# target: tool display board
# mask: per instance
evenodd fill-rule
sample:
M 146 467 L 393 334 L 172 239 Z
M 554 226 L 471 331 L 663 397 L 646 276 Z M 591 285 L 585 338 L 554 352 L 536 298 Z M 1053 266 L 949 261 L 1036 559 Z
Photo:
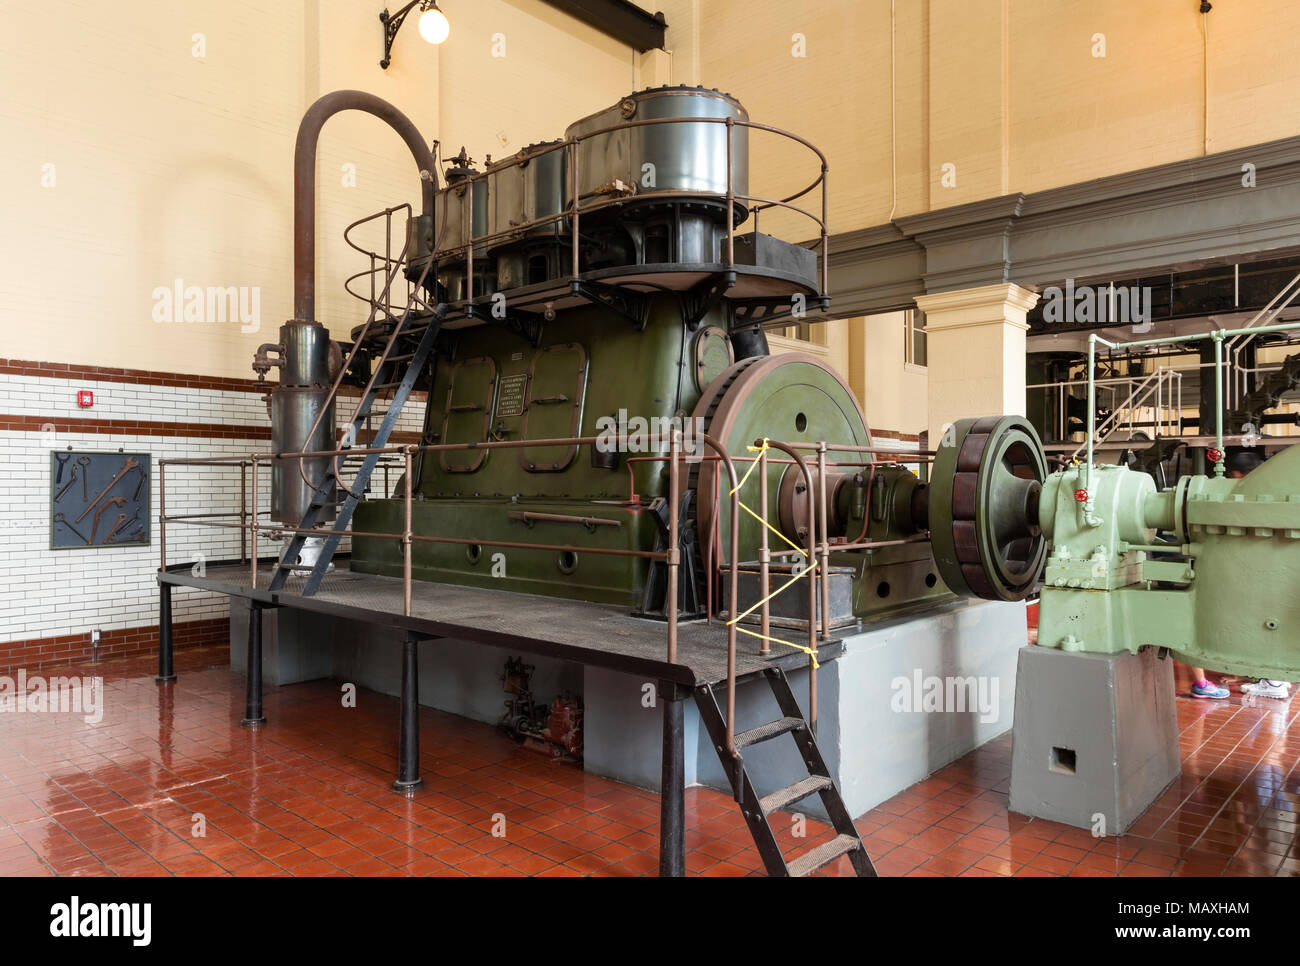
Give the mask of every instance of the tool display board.
M 50 453 L 51 508 L 50 513 L 51 549 L 105 548 L 148 545 L 150 539 L 150 493 L 151 457 L 150 453 L 94 452 L 62 450 Z

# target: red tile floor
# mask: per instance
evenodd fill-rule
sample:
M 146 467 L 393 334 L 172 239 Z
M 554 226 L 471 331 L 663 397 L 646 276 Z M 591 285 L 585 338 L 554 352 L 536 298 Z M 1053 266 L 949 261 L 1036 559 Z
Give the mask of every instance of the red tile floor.
M 327 681 L 266 690 L 268 728 L 254 734 L 242 729 L 243 679 L 229 671 L 225 648 L 200 648 L 177 653 L 178 682 L 166 689 L 154 685 L 152 658 L 125 658 L 70 670 L 105 678 L 104 719 L 94 728 L 70 714 L 0 715 L 0 875 L 647 875 L 657 871 L 657 795 L 595 776 L 520 748 L 492 727 L 428 709 L 421 710 L 423 789 L 412 800 L 392 793 L 397 699 L 362 690 L 356 709 L 341 708 L 338 685 Z M 1007 812 L 1011 736 L 1004 735 L 870 811 L 857 822 L 882 875 L 1293 875 L 1300 871 L 1295 822 L 1299 792 L 1297 719 L 1286 702 L 1234 698 L 1227 702 L 1178 700 L 1184 777 L 1163 795 L 1129 835 L 1095 839 L 1087 832 Z M 730 796 L 699 788 L 688 790 L 688 873 L 721 876 L 759 874 L 760 861 Z M 810 821 L 801 848 L 827 838 L 827 828 Z M 793 844 L 793 820 L 775 822 L 784 845 Z M 826 873 L 850 874 L 846 859 Z

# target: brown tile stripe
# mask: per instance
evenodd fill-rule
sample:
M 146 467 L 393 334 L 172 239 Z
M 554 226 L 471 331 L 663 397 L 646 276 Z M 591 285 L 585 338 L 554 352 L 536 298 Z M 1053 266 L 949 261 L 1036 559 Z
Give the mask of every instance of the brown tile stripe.
M 272 437 L 270 427 L 235 424 L 219 424 L 123 420 L 55 418 L 0 413 L 0 431 L 41 432 L 52 426 L 55 432 L 101 435 L 123 435 L 268 440 Z M 390 436 L 389 445 L 418 444 L 421 440 L 421 433 L 414 431 L 394 431 Z M 336 431 L 336 436 L 341 436 L 341 431 Z
M 94 655 L 89 632 L 73 635 L 14 641 L 0 644 L 0 673 L 9 673 L 21 668 L 33 671 L 43 668 L 91 661 Z M 147 625 L 135 628 L 103 631 L 98 656 L 103 658 L 146 653 L 157 650 L 158 644 L 158 625 Z M 184 648 L 216 644 L 227 644 L 229 640 L 229 618 L 223 617 L 194 621 L 173 623 L 173 648 Z
M 271 427 L 233 424 L 221 424 L 112 419 L 87 419 L 0 413 L 0 431 L 41 432 L 52 426 L 55 432 L 74 434 L 125 435 L 267 440 L 271 438 Z
M 9 375 L 149 385 L 229 391 L 265 393 L 279 384 L 273 381 L 261 382 L 253 378 L 244 379 L 82 365 L 77 364 L 27 361 L 0 358 L 0 375 Z M 340 388 L 340 396 L 360 396 L 360 388 L 345 386 Z M 410 399 L 422 402 L 427 395 L 423 392 L 412 392 Z
M 892 430 L 871 427 L 870 431 L 873 438 L 877 437 L 897 440 L 904 442 L 919 442 L 919 434 L 907 434 Z

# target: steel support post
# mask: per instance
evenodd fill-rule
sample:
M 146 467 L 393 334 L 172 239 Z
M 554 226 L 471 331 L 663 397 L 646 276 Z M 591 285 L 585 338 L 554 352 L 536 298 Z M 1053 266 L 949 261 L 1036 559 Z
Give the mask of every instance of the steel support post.
M 685 873 L 685 758 L 684 735 L 684 699 L 677 686 L 668 682 L 660 682 L 659 696 L 663 704 L 663 736 L 661 770 L 661 802 L 659 872 L 660 877 L 683 877 Z
M 263 712 L 262 699 L 262 619 L 263 607 L 256 601 L 250 599 L 247 648 L 246 687 L 246 707 L 245 716 L 241 721 L 241 727 L 256 728 L 266 723 Z
M 398 776 L 393 785 L 393 790 L 406 794 L 412 793 L 424 783 L 419 773 L 418 688 L 418 645 L 423 638 L 408 631 L 403 641 L 398 763 Z
M 159 654 L 158 673 L 155 679 L 157 683 L 169 683 L 176 680 L 173 665 L 173 628 L 171 599 L 172 585 L 165 583 L 159 583 Z

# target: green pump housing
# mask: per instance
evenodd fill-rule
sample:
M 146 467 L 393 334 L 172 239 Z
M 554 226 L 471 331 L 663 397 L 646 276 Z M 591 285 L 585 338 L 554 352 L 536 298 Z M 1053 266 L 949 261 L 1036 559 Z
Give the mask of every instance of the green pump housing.
M 1181 478 L 1175 487 L 1158 493 L 1150 476 L 1121 466 L 1093 466 L 1088 488 L 1094 508 L 1090 514 L 1074 496 L 1083 486 L 1081 466 L 1052 475 L 1044 488 L 1039 523 L 1052 544 L 1044 575 L 1039 622 L 1039 644 L 1066 650 L 1112 653 L 1153 645 L 1167 648 L 1187 663 L 1220 671 L 1285 680 L 1300 676 L 1300 451 L 1290 446 L 1241 479 L 1199 476 Z

